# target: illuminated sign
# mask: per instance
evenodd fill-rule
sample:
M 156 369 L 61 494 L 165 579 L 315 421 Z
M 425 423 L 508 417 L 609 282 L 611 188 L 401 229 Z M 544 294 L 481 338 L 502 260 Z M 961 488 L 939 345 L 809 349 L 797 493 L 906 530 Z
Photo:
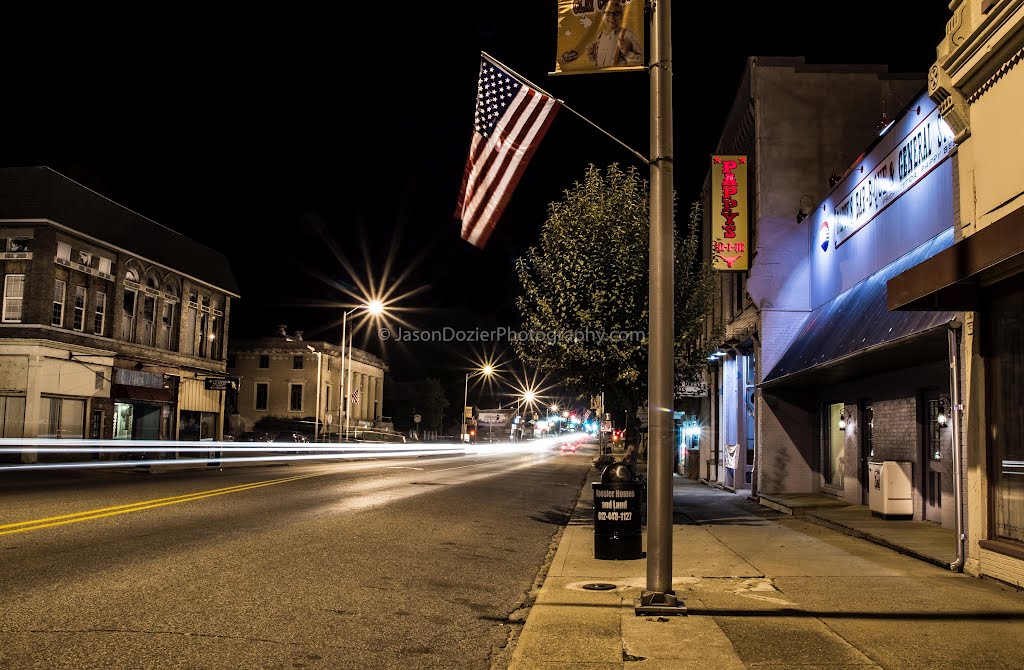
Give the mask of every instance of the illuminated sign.
M 934 109 L 921 121 L 863 178 L 853 188 L 832 210 L 833 222 L 834 245 L 838 246 L 869 222 L 889 204 L 909 189 L 919 180 L 942 161 L 953 147 L 953 134 L 947 125 L 940 117 L 938 109 Z M 865 170 L 862 163 L 860 170 Z
M 712 156 L 711 221 L 712 264 L 715 269 L 729 271 L 744 271 L 749 269 L 748 213 L 747 192 L 747 156 Z

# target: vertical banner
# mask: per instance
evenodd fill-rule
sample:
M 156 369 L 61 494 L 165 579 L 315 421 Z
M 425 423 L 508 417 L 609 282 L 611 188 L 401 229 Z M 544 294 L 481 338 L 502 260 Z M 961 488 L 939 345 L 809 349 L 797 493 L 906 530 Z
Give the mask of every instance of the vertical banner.
M 710 210 L 711 214 L 711 226 L 712 264 L 715 269 L 725 271 L 749 271 L 749 258 L 747 180 L 747 156 L 728 156 L 712 156 L 711 172 L 712 178 Z
M 644 70 L 644 0 L 558 0 L 558 28 L 556 61 L 554 74 L 572 74 L 611 71 Z

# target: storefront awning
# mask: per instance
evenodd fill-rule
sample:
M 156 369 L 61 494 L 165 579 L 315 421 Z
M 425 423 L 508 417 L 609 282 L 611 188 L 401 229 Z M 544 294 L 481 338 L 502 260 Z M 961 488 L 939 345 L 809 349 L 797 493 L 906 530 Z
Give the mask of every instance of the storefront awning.
M 169 389 L 159 388 L 153 388 L 118 384 L 113 384 L 111 396 L 115 401 L 120 400 L 136 400 L 154 402 L 173 402 L 174 399 L 173 394 Z
M 945 326 L 957 315 L 952 311 L 924 311 L 912 312 L 888 311 L 886 299 L 886 285 L 891 278 L 931 257 L 952 242 L 952 230 L 941 234 L 868 277 L 811 312 L 796 338 L 759 386 L 766 388 L 780 386 L 807 386 L 831 383 L 942 359 L 946 356 Z
M 1024 269 L 1024 206 L 952 246 L 893 277 L 887 284 L 887 303 L 890 310 L 919 310 L 952 309 L 975 312 L 979 305 L 979 288 L 993 281 Z

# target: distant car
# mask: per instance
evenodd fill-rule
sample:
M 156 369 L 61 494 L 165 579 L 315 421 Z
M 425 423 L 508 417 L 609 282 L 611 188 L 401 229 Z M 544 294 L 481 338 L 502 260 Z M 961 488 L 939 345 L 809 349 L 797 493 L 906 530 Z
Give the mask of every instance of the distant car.
M 578 446 L 578 442 L 573 441 L 571 442 L 566 442 L 561 445 L 561 453 L 576 453 Z
M 273 438 L 269 433 L 254 431 L 246 431 L 236 440 L 240 442 L 272 442 Z

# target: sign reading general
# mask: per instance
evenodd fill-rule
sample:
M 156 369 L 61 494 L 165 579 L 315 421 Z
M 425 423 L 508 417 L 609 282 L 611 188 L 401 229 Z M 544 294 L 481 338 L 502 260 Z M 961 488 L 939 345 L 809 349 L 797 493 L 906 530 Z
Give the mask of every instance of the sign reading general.
M 711 173 L 711 254 L 713 268 L 724 271 L 745 271 L 749 269 L 750 257 L 748 234 L 747 169 L 747 157 L 739 155 L 712 156 Z

